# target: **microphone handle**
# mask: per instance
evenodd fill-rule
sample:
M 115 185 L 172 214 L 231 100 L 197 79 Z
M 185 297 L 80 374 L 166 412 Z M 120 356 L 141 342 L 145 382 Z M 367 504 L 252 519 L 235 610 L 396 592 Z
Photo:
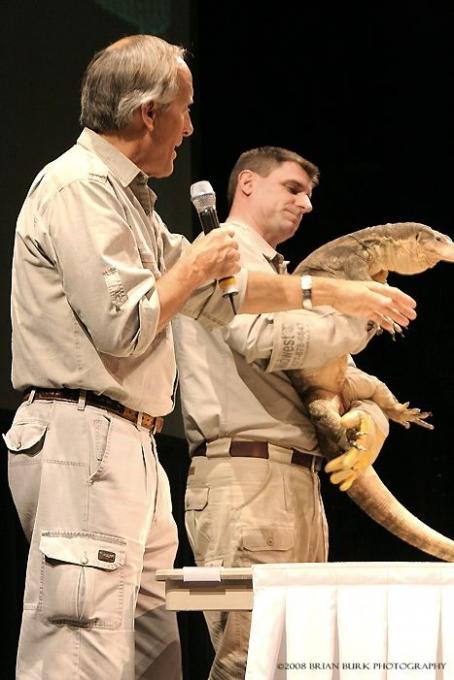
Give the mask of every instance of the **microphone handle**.
M 204 232 L 206 234 L 210 233 L 213 229 L 221 227 L 220 226 L 216 211 L 213 207 L 203 209 L 199 214 L 199 218 Z
M 202 227 L 205 234 L 210 233 L 213 229 L 221 227 L 217 216 L 216 210 L 210 207 L 203 210 L 199 213 L 199 216 Z M 224 297 L 229 296 L 232 303 L 233 304 L 232 296 L 237 294 L 238 290 L 234 276 L 221 278 L 218 282 Z

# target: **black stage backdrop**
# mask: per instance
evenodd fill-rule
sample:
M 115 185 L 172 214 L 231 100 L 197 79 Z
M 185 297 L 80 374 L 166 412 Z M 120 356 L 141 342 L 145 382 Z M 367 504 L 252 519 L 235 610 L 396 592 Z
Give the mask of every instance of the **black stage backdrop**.
M 0 305 L 2 325 L 0 368 L 3 379 L 0 392 L 2 432 L 7 428 L 17 401 L 8 384 L 9 354 L 8 308 L 10 264 L 15 219 L 29 182 L 42 165 L 65 150 L 78 134 L 78 93 L 81 74 L 92 53 L 120 36 L 140 32 L 155 32 L 190 49 L 196 89 L 195 134 L 191 142 L 192 172 L 179 174 L 176 184 L 157 187 L 162 196 L 171 185 L 173 203 L 187 204 L 190 181 L 209 179 L 217 192 L 220 217 L 226 216 L 225 192 L 229 170 L 242 150 L 264 144 L 283 145 L 304 155 L 321 167 L 321 184 L 314 194 L 314 212 L 305 219 L 298 235 L 282 251 L 293 264 L 323 242 L 352 230 L 380 223 L 411 220 L 424 222 L 453 236 L 452 213 L 453 147 L 450 98 L 453 70 L 451 38 L 454 27 L 454 10 L 420 2 L 342 3 L 284 3 L 264 9 L 264 3 L 224 3 L 159 0 L 83 0 L 66 4 L 51 0 L 39 4 L 30 0 L 2 6 L 3 52 L 3 182 L 1 186 L 2 235 Z M 422 275 L 390 280 L 417 298 L 419 315 L 404 338 L 393 343 L 387 335 L 376 338 L 356 360 L 360 367 L 379 376 L 400 399 L 433 411 L 434 432 L 413 428 L 408 432 L 394 424 L 376 468 L 385 482 L 412 512 L 442 532 L 454 537 L 451 483 L 453 376 L 451 296 L 454 265 L 442 264 Z M 324 494 L 331 532 L 330 560 L 424 561 L 429 558 L 386 534 L 323 479 Z M 2 678 L 12 678 L 19 620 L 26 550 L 6 486 L 6 459 L 2 454 L 1 512 L 4 523 L 7 574 L 4 582 L 5 622 Z M 181 540 L 177 566 L 193 563 L 182 525 L 187 452 L 177 428 L 160 437 L 161 458 L 169 474 Z M 200 613 L 179 615 L 186 680 L 202 680 L 207 674 L 211 652 Z M 171 228 L 192 232 L 187 217 L 174 218 L 170 203 L 161 202 L 158 209 Z

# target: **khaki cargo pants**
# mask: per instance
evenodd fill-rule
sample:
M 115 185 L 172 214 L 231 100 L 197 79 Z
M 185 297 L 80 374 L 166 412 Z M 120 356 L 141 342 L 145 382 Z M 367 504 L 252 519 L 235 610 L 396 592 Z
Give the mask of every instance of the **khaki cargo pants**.
M 186 510 L 186 528 L 197 566 L 243 567 L 263 563 L 322 562 L 327 560 L 328 542 L 327 525 L 321 497 L 318 474 L 305 467 L 266 459 L 226 457 L 221 445 L 213 448 L 214 457 L 194 457 L 190 466 L 185 504 Z M 216 655 L 210 674 L 210 680 L 242 680 L 245 674 L 251 617 L 250 612 L 233 612 L 206 611 L 205 616 Z M 277 456 L 285 458 L 286 450 L 274 446 Z
M 157 459 L 154 440 L 147 430 L 100 408 L 61 402 L 34 401 L 20 406 L 5 440 L 10 451 L 9 480 L 14 502 L 30 546 L 17 665 L 17 680 L 107 680 L 158 679 L 175 680 L 181 677 L 179 641 L 175 615 L 165 610 L 164 585 L 153 578 L 157 568 L 172 568 L 177 546 L 177 530 L 172 516 L 168 480 Z

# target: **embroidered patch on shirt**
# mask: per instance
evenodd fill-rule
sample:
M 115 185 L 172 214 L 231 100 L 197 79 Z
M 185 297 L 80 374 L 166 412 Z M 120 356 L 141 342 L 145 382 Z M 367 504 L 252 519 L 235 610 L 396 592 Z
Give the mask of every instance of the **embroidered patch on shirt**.
M 106 285 L 114 305 L 118 308 L 127 301 L 128 297 L 123 285 L 120 275 L 117 269 L 113 267 L 111 267 L 102 272 L 105 279 Z

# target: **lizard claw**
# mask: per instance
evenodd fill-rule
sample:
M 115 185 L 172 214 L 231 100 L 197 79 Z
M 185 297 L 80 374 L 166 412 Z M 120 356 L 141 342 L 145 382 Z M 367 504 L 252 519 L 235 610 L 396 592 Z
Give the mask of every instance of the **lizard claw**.
M 409 428 L 412 423 L 416 424 L 426 429 L 433 430 L 434 426 L 430 423 L 426 422 L 427 418 L 432 416 L 432 413 L 428 411 L 423 411 L 416 407 L 409 407 L 409 402 L 404 402 L 406 403 L 394 405 L 394 407 L 386 410 L 387 416 L 407 429 Z
M 367 450 L 366 447 L 363 446 L 355 442 L 356 443 L 352 443 L 352 447 L 353 447 L 359 451 L 365 451 Z
M 405 337 L 405 334 L 401 326 L 398 324 L 394 322 L 393 326 L 395 331 L 399 336 L 404 337 Z
M 395 322 L 392 322 L 392 328 L 389 332 L 392 338 L 393 342 L 395 342 L 398 335 L 401 337 L 405 337 L 404 331 L 403 330 L 401 326 Z
M 415 418 L 413 422 L 418 425 L 424 428 L 429 430 L 433 430 L 434 429 L 434 425 L 426 422 L 420 418 Z M 426 414 L 421 414 L 421 417 L 425 416 L 426 417 L 431 415 L 433 414 L 428 413 Z

